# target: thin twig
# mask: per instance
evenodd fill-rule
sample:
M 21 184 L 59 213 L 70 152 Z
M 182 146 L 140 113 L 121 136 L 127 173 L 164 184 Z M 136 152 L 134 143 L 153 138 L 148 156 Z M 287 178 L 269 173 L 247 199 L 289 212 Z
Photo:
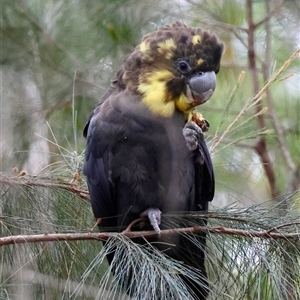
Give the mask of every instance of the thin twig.
M 299 225 L 300 223 L 300 222 L 291 222 L 293 223 L 288 223 L 279 225 L 272 228 L 267 231 L 269 233 L 275 231 L 279 232 L 278 231 L 278 229 L 285 227 L 289 227 L 295 225 Z
M 90 200 L 89 193 L 87 190 L 83 190 L 80 188 L 72 184 L 64 182 L 60 183 L 52 182 L 48 180 L 34 179 L 25 176 L 18 179 L 13 179 L 12 177 L 4 176 L 0 176 L 0 183 L 2 184 L 6 184 L 10 186 L 14 185 L 27 187 L 31 186 L 35 186 L 51 188 L 58 188 L 75 193 L 83 199 L 88 200 Z
M 139 218 L 131 222 L 127 227 L 122 233 L 125 234 L 129 232 L 131 232 L 132 227 L 136 224 L 140 222 L 145 220 L 145 217 L 141 217 L 143 218 Z
M 255 29 L 257 28 L 261 25 L 265 23 L 268 23 L 269 21 L 274 15 L 278 9 L 280 7 L 276 6 L 272 9 L 273 10 L 268 11 L 266 15 L 259 21 L 255 23 Z M 281 5 L 282 7 L 282 4 Z
M 296 57 L 300 55 L 300 49 L 299 47 L 285 62 L 269 79 L 265 84 L 255 95 L 249 102 L 247 102 L 230 125 L 229 125 L 220 138 L 217 139 L 215 143 L 211 146 L 210 151 L 214 151 L 214 150 L 218 145 L 225 137 L 231 130 L 232 128 L 237 122 L 248 110 L 254 106 L 264 98 L 266 92 L 270 85 L 276 81 L 283 72 L 283 71 L 287 69 L 290 64 Z M 258 111 L 258 115 L 262 114 Z

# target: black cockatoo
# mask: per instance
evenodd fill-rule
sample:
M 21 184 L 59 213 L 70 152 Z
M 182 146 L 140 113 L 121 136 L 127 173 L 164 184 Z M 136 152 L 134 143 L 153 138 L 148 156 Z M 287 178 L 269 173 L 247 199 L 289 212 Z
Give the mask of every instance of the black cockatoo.
M 157 31 L 145 35 L 141 42 L 125 60 L 100 103 L 93 112 L 84 130 L 84 135 L 87 139 L 84 169 L 88 184 L 93 212 L 96 219 L 101 219 L 100 228 L 104 230 L 118 230 L 126 227 L 134 220 L 146 215 L 157 234 L 157 238 L 150 241 L 158 249 L 174 259 L 178 260 L 201 273 L 202 282 L 197 283 L 184 276 L 183 278 L 194 299 L 206 299 L 208 291 L 204 261 L 205 235 L 198 235 L 203 245 L 202 249 L 185 236 L 172 237 L 167 244 L 159 235 L 161 229 L 167 228 L 161 220 L 165 213 L 200 211 L 207 210 L 209 201 L 214 198 L 214 176 L 212 164 L 200 125 L 193 121 L 193 108 L 204 103 L 212 96 L 216 85 L 216 75 L 219 71 L 223 45 L 213 33 L 199 28 L 191 28 L 179 22 L 161 27 Z M 112 253 L 108 258 L 109 262 L 114 258 Z

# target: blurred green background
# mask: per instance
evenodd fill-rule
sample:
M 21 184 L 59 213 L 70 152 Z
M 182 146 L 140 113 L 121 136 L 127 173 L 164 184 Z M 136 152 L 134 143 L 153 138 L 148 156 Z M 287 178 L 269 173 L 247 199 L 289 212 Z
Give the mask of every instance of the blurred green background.
M 0 172 L 16 177 L 22 169 L 28 174 L 71 182 L 76 172 L 82 176 L 81 172 L 85 143 L 82 132 L 90 113 L 104 94 L 114 73 L 118 70 L 127 54 L 131 52 L 145 33 L 156 30 L 159 26 L 179 20 L 191 26 L 207 28 L 217 34 L 226 46 L 217 80 L 217 88 L 212 98 L 199 109 L 210 123 L 210 130 L 206 135 L 208 144 L 211 148 L 216 175 L 216 196 L 211 207 L 223 207 L 233 203 L 241 206 L 260 203 L 269 200 L 277 202 L 287 199 L 289 208 L 300 202 L 299 196 L 300 176 L 300 64 L 299 53 L 293 61 L 288 59 L 300 46 L 300 5 L 298 0 L 176 0 L 153 0 L 149 1 L 133 0 L 1 0 L 0 5 L 1 12 L 0 61 L 1 90 L 0 133 Z M 41 276 L 32 275 L 37 288 L 27 296 L 23 289 L 27 282 L 19 285 L 21 275 L 17 270 L 27 266 L 58 279 L 77 280 L 98 252 L 99 242 L 79 243 L 44 245 L 1 248 L 0 299 L 59 299 L 69 299 L 68 292 L 47 295 L 45 282 Z M 1 236 L 48 231 L 58 232 L 91 228 L 94 222 L 89 204 L 71 194 L 53 189 L 8 189 L 1 189 Z M 285 67 L 278 77 L 266 90 L 259 104 L 267 110 L 260 117 L 265 126 L 260 126 L 257 117 L 257 107 L 250 105 L 256 93 L 281 66 Z M 266 143 L 265 153 L 269 158 L 268 165 L 273 172 L 267 171 L 257 148 L 261 140 Z M 249 23 L 249 7 L 252 8 L 254 27 Z M 254 50 L 255 70 L 249 60 Z M 54 281 L 51 289 L 62 283 Z M 82 180 L 79 186 L 86 188 Z M 21 250 L 23 255 L 14 255 Z M 259 299 L 254 297 L 238 299 Z M 34 220 L 32 224 L 24 220 Z
M 85 142 L 82 131 L 89 115 L 107 88 L 110 80 L 128 53 L 137 45 L 144 34 L 164 24 L 179 20 L 191 25 L 207 28 L 219 35 L 226 45 L 216 92 L 210 101 L 199 109 L 212 125 L 207 137 L 208 144 L 213 145 L 235 118 L 247 101 L 255 95 L 248 59 L 248 37 L 246 29 L 248 25 L 246 2 L 237 0 L 225 1 L 139 1 L 135 0 L 73 1 L 41 1 L 29 0 L 25 1 L 1 1 L 1 172 L 9 172 L 14 166 L 32 175 L 61 159 L 57 147 L 51 143 L 55 134 L 55 143 L 67 149 L 74 156 L 83 153 Z M 264 97 L 261 104 L 269 110 L 264 114 L 265 128 L 258 128 L 257 119 L 252 117 L 257 111 L 249 108 L 214 150 L 213 155 L 216 172 L 218 197 L 214 204 L 231 201 L 256 202 L 293 192 L 299 188 L 300 144 L 299 55 L 281 75 L 281 79 L 292 74 L 290 78 L 271 84 L 269 104 Z M 281 66 L 300 45 L 299 22 L 299 1 L 253 1 L 253 22 L 263 21 L 254 31 L 257 74 L 260 86 Z M 272 194 L 259 157 L 253 148 L 262 133 L 266 139 L 268 152 L 274 169 L 277 193 Z M 282 131 L 286 152 L 282 149 L 274 123 L 274 114 Z M 245 71 L 244 80 L 238 84 L 238 78 L 241 71 Z M 290 166 L 286 160 L 286 154 L 291 160 Z
M 33 174 L 61 159 L 57 147 L 50 143 L 55 135 L 56 143 L 65 148 L 74 156 L 83 152 L 85 142 L 82 131 L 90 113 L 106 90 L 113 75 L 118 69 L 126 55 L 137 45 L 144 34 L 164 24 L 179 20 L 191 25 L 207 28 L 219 35 L 226 45 L 216 92 L 211 100 L 200 109 L 212 126 L 206 140 L 212 144 L 235 118 L 247 101 L 254 96 L 253 83 L 248 65 L 248 47 L 246 2 L 237 0 L 225 1 L 139 1 L 135 0 L 79 1 L 41 1 L 1 1 L 1 172 L 9 172 L 14 167 Z M 273 165 L 278 196 L 293 192 L 299 187 L 300 144 L 299 57 L 297 57 L 279 78 L 294 75 L 285 80 L 275 82 L 270 88 L 272 108 L 263 98 L 262 105 L 269 108 L 265 115 L 267 149 Z M 256 118 L 249 119 L 255 114 L 255 109 L 248 109 L 214 151 L 214 162 L 216 171 L 217 187 L 220 202 L 239 201 L 246 203 L 266 200 L 271 197 L 270 188 L 259 158 L 253 148 L 260 134 Z M 257 73 L 260 87 L 272 73 L 281 66 L 300 45 L 299 24 L 299 1 L 253 1 L 253 21 L 263 21 L 254 31 Z M 294 169 L 290 168 L 279 142 L 271 113 L 275 115 L 283 132 L 284 142 Z M 240 71 L 245 71 L 244 80 L 237 86 Z M 76 121 L 72 116 L 73 105 L 76 113 Z

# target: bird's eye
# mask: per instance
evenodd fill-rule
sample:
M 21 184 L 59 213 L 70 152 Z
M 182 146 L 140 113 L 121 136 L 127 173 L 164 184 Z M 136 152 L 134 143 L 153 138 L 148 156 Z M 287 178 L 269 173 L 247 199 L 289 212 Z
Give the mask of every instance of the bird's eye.
M 180 73 L 184 74 L 188 74 L 190 70 L 191 69 L 189 64 L 185 61 L 179 61 L 178 64 L 178 69 Z

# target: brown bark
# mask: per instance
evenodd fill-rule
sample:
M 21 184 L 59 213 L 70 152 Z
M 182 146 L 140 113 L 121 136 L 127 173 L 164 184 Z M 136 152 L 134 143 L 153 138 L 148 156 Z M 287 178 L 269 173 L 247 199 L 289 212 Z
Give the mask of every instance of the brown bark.
M 248 35 L 248 64 L 252 79 L 254 93 L 257 94 L 260 88 L 259 84 L 257 67 L 256 64 L 255 39 L 255 30 L 257 26 L 253 20 L 253 13 L 252 8 L 253 0 L 247 0 L 246 9 L 247 7 L 247 13 L 248 27 L 247 31 Z M 264 169 L 264 171 L 268 180 L 270 188 L 270 193 L 273 199 L 279 196 L 279 191 L 276 185 L 276 179 L 274 170 L 273 165 L 268 152 L 267 145 L 266 141 L 264 137 L 260 137 L 255 146 L 254 147 L 260 159 Z M 264 114 L 257 114 L 257 122 L 259 130 L 264 130 L 266 127 Z M 263 106 L 261 100 L 257 102 L 255 108 L 257 113 L 263 110 Z

